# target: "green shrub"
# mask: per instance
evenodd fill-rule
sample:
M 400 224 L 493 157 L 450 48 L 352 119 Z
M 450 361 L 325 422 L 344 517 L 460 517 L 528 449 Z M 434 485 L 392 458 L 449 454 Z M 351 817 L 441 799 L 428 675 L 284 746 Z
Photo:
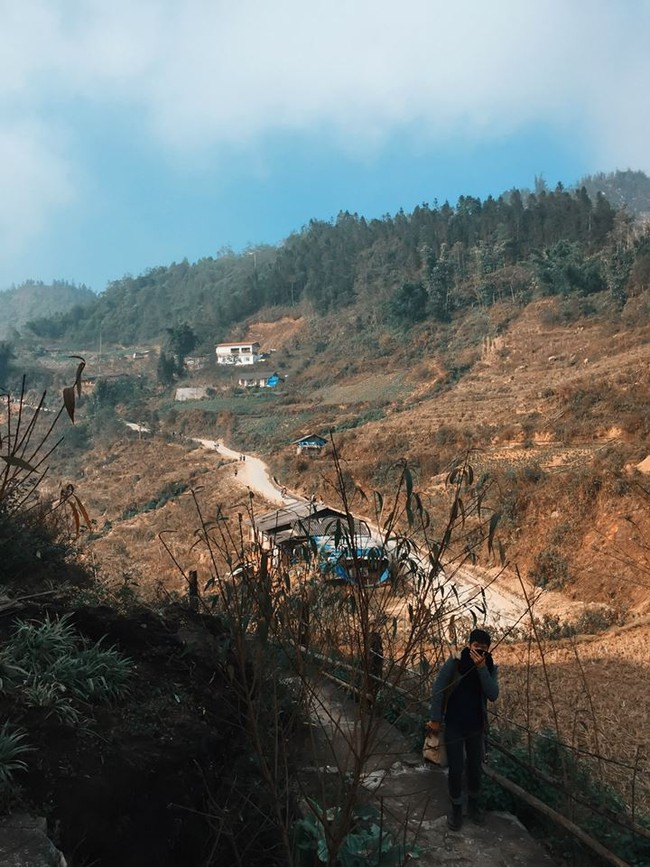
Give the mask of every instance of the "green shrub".
M 556 548 L 549 548 L 541 551 L 537 554 L 533 568 L 529 572 L 529 576 L 535 585 L 543 588 L 554 589 L 559 589 L 565 586 L 569 576 L 567 560 Z
M 443 423 L 434 434 L 434 440 L 437 445 L 452 445 L 456 443 L 458 439 L 458 433 L 457 429 Z
M 113 648 L 103 646 L 101 641 L 92 643 L 75 633 L 68 615 L 57 620 L 46 616 L 42 622 L 19 621 L 10 640 L 0 653 L 0 690 L 5 693 L 11 693 L 27 707 L 41 707 L 64 723 L 76 723 L 81 718 L 82 704 L 100 703 L 117 699 L 127 691 L 132 663 Z
M 141 505 L 133 504 L 126 508 L 122 514 L 122 520 L 127 520 L 139 514 L 154 511 L 162 507 L 168 502 L 175 499 L 188 490 L 188 485 L 183 482 L 171 482 L 162 489 L 157 495 Z
M 521 475 L 524 482 L 536 483 L 543 479 L 544 475 L 545 475 L 543 470 L 539 464 L 535 462 L 536 463 L 527 464 L 522 468 Z
M 541 639 L 553 641 L 560 640 L 583 634 L 597 634 L 608 629 L 613 625 L 621 623 L 622 619 L 621 615 L 613 609 L 603 607 L 585 610 L 576 620 L 563 620 L 557 615 L 545 613 L 541 619 L 535 618 L 536 633 Z M 514 639 L 518 636 L 520 640 L 524 638 L 524 633 L 519 634 L 515 631 L 510 633 L 510 637 Z
M 15 772 L 28 769 L 25 763 L 20 757 L 32 751 L 31 747 L 25 743 L 26 733 L 20 729 L 12 729 L 9 723 L 5 722 L 0 729 L 0 789 L 10 786 Z
M 385 411 L 381 408 L 376 407 L 374 408 L 369 408 L 359 415 L 342 421 L 337 424 L 335 428 L 336 432 L 358 428 L 370 422 L 379 421 L 385 417 Z
M 555 546 L 559 545 L 565 541 L 572 531 L 571 525 L 566 521 L 562 521 L 552 527 L 549 532 L 548 540 L 550 545 Z
M 622 621 L 621 615 L 612 609 L 604 608 L 587 609 L 582 613 L 575 623 L 575 629 L 578 634 L 596 634 L 606 630 Z
M 398 840 L 387 830 L 380 814 L 374 807 L 368 806 L 355 810 L 352 827 L 343 839 L 337 853 L 336 864 L 342 867 L 360 867 L 370 864 L 380 867 L 398 867 L 419 855 L 419 850 Z M 335 827 L 339 817 L 339 811 L 336 807 L 326 811 L 314 801 L 310 800 L 310 805 L 314 813 L 298 820 L 294 825 L 294 838 L 295 862 L 300 867 L 317 863 L 330 864 L 328 845 L 330 829 Z
M 46 569 L 50 577 L 55 577 L 66 569 L 70 547 L 62 538 L 46 504 L 39 504 L 19 514 L 11 514 L 6 507 L 7 503 L 0 502 L 0 583 L 12 586 L 37 577 Z
M 580 759 L 570 747 L 560 742 L 552 731 L 545 731 L 533 735 L 524 743 L 520 732 L 509 729 L 494 731 L 491 736 L 494 741 L 507 749 L 508 754 L 493 749 L 490 754 L 490 764 L 500 773 L 560 813 L 565 815 L 629 865 L 641 867 L 650 863 L 650 840 L 625 827 L 632 822 L 622 798 L 610 787 L 600 780 L 586 760 Z M 595 864 L 594 860 L 582 860 L 584 853 L 581 848 L 574 851 L 578 859 L 573 860 L 570 849 L 576 844 L 558 828 L 488 777 L 482 786 L 482 797 L 491 809 L 511 812 L 537 829 L 552 848 L 569 856 L 570 863 L 583 864 Z M 650 819 L 636 814 L 636 823 L 644 828 L 650 830 Z

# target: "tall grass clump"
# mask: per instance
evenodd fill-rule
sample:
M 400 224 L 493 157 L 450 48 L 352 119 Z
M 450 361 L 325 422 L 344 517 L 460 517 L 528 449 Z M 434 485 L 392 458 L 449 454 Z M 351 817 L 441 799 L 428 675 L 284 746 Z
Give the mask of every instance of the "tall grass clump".
M 91 642 L 79 635 L 71 624 L 70 615 L 52 619 L 48 614 L 42 622 L 20 620 L 16 623 L 12 635 L 0 652 L 0 692 L 13 697 L 22 708 L 39 707 L 45 710 L 46 716 L 52 716 L 64 723 L 74 724 L 87 715 L 87 706 L 117 700 L 127 692 L 133 664 L 114 648 L 104 646 L 102 642 Z
M 51 577 L 59 577 L 65 567 L 71 539 L 80 532 L 82 526 L 90 527 L 90 518 L 72 485 L 63 485 L 58 497 L 45 499 L 39 495 L 39 489 L 49 470 L 48 459 L 63 439 L 57 433 L 59 421 L 65 412 L 74 423 L 76 398 L 81 392 L 81 374 L 86 363 L 80 359 L 73 385 L 63 389 L 63 401 L 58 411 L 49 416 L 45 402 L 45 391 L 35 407 L 27 405 L 25 377 L 18 395 L 7 393 L 0 396 L 4 404 L 0 426 L 0 582 L 14 585 L 36 580 L 42 575 L 46 562 Z
M 17 771 L 27 771 L 27 766 L 23 758 L 34 749 L 26 743 L 27 733 L 23 730 L 12 726 L 9 722 L 5 721 L 0 729 L 0 794 L 3 794 L 14 785 L 14 776 Z

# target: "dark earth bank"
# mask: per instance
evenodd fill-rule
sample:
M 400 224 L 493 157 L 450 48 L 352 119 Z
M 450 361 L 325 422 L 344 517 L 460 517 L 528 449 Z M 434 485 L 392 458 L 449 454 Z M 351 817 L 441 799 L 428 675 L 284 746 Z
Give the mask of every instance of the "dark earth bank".
M 239 702 L 235 670 L 229 659 L 229 635 L 219 620 L 174 604 L 159 613 L 138 606 L 125 614 L 105 605 L 70 607 L 62 602 L 6 608 L 0 617 L 0 637 L 4 649 L 19 621 L 40 621 L 68 614 L 79 635 L 117 649 L 134 662 L 126 697 L 110 704 L 84 706 L 79 721 L 61 722 L 50 707 L 27 706 L 18 695 L 0 694 L 0 716 L 26 732 L 25 740 L 34 750 L 23 757 L 28 769 L 15 774 L 19 792 L 6 796 L 6 807 L 47 817 L 49 834 L 73 867 L 97 867 L 119 864 L 123 867 L 189 867 L 239 863 L 243 853 L 247 865 L 276 864 L 277 841 L 264 788 L 260 783 L 256 763 L 246 745 L 245 714 Z

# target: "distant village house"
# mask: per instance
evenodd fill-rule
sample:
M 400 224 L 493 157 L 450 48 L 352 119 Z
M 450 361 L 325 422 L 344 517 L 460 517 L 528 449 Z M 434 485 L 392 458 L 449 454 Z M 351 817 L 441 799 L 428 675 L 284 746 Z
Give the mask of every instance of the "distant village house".
M 218 344 L 216 347 L 217 364 L 243 365 L 252 365 L 259 362 L 262 358 L 260 351 L 260 344 L 257 342 L 250 342 L 246 343 L 228 343 Z
M 280 382 L 280 378 L 276 373 L 269 376 L 255 377 L 240 377 L 238 381 L 239 386 L 248 388 L 255 387 L 261 387 L 274 388 Z
M 326 440 L 318 435 L 312 434 L 308 434 L 292 442 L 292 445 L 296 445 L 296 452 L 298 455 L 305 454 L 310 454 L 312 455 L 320 453 L 321 449 L 326 445 Z
M 381 584 L 388 580 L 391 574 L 390 558 L 373 536 L 367 523 L 321 503 L 307 502 L 296 502 L 288 506 L 258 516 L 251 528 L 251 539 L 271 554 L 274 565 L 286 570 L 305 561 L 305 550 L 318 551 L 318 568 L 324 580 L 340 583 L 352 583 Z

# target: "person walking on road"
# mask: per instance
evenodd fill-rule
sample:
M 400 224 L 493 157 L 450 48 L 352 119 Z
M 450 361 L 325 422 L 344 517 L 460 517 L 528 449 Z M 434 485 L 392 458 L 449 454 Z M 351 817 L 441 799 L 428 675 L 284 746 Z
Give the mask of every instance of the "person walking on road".
M 469 635 L 468 644 L 459 655 L 450 657 L 441 668 L 433 687 L 427 730 L 439 734 L 444 724 L 444 740 L 447 754 L 450 806 L 447 818 L 448 827 L 455 831 L 460 830 L 463 821 L 462 798 L 463 771 L 467 776 L 468 816 L 473 822 L 481 823 L 485 820 L 479 801 L 482 769 L 487 731 L 487 701 L 495 701 L 499 693 L 497 669 L 489 652 L 491 637 L 484 629 L 475 629 Z

